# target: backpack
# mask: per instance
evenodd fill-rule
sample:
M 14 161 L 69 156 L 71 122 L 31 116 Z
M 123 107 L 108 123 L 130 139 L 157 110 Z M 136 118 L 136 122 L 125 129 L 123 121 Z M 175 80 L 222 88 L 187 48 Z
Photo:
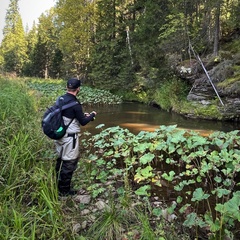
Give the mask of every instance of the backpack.
M 63 105 L 64 98 L 60 97 L 53 106 L 52 106 L 46 110 L 43 116 L 42 123 L 42 129 L 45 135 L 46 135 L 50 138 L 56 140 L 60 139 L 66 134 L 66 130 L 73 120 L 73 118 L 68 125 L 65 125 L 64 122 L 62 115 L 62 111 L 66 109 L 76 105 L 79 104 L 77 101 L 71 102 L 67 104 Z

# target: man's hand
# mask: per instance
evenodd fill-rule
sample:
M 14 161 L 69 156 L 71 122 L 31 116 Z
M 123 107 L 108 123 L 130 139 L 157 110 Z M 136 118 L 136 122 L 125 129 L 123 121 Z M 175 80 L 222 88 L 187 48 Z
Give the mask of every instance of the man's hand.
M 88 117 L 93 113 L 96 117 L 97 113 L 94 111 L 90 112 L 92 113 L 87 113 L 88 112 L 84 113 L 85 117 Z

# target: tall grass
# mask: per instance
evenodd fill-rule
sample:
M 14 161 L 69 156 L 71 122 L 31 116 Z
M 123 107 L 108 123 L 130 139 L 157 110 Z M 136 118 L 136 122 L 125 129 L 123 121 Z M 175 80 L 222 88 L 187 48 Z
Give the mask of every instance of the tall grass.
M 57 198 L 52 162 L 46 161 L 46 153 L 42 150 L 48 148 L 40 129 L 40 117 L 37 111 L 37 102 L 34 95 L 30 96 L 24 83 L 20 81 L 4 79 L 0 79 L 0 83 L 1 87 L 0 92 L 0 191 L 0 239 L 73 239 L 69 225 L 64 221 L 60 203 Z

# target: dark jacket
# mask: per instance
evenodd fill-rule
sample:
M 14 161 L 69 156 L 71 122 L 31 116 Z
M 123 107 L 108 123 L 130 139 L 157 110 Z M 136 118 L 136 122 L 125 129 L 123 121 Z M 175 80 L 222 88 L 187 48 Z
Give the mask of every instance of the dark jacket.
M 62 96 L 64 100 L 63 103 L 64 105 L 74 101 L 76 101 L 80 104 L 74 105 L 74 106 L 67 109 L 63 110 L 63 116 L 65 123 L 66 124 L 67 124 L 73 119 L 72 123 L 69 126 L 67 130 L 68 133 L 73 133 L 80 132 L 80 125 L 84 126 L 85 125 L 94 119 L 95 115 L 94 113 L 90 113 L 90 116 L 85 116 L 84 112 L 83 111 L 81 103 L 78 100 L 73 94 L 67 93 L 66 94 Z

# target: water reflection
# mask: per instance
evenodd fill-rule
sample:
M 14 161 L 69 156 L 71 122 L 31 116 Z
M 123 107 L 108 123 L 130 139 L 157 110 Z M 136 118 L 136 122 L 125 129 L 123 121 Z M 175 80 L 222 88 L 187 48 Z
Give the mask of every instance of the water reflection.
M 87 107 L 83 106 L 85 111 L 89 111 L 96 110 L 98 114 L 95 121 L 82 128 L 94 134 L 99 132 L 101 130 L 94 128 L 100 124 L 105 124 L 105 128 L 109 127 L 118 126 L 129 129 L 132 132 L 136 134 L 143 130 L 144 131 L 153 131 L 161 125 L 177 125 L 179 128 L 193 130 L 200 132 L 203 135 L 207 135 L 214 131 L 222 131 L 226 132 L 238 129 L 240 129 L 240 123 L 228 122 L 214 121 L 195 119 L 190 119 L 175 113 L 170 113 L 153 107 L 138 103 L 124 103 L 119 105 L 101 106 L 95 106 Z

